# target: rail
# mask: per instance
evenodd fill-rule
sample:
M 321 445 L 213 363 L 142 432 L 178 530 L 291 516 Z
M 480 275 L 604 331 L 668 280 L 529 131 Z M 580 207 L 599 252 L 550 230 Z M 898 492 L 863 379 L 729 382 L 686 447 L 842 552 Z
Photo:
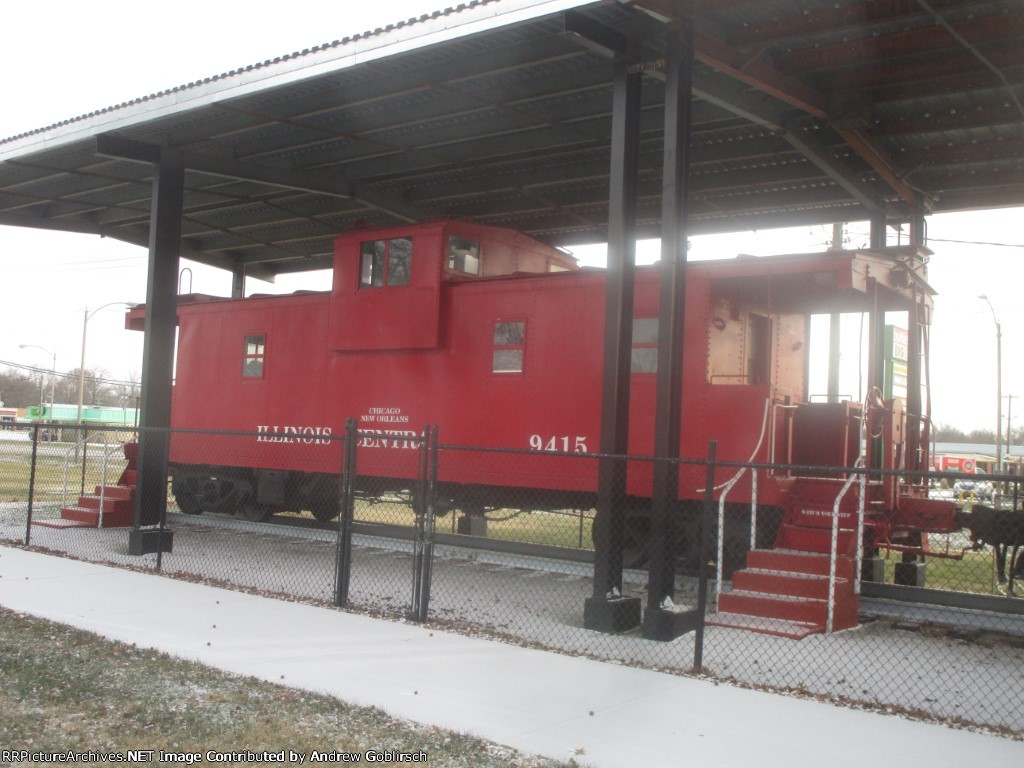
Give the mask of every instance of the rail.
M 99 518 L 98 527 L 102 528 L 105 509 L 105 494 L 107 486 L 107 474 L 109 457 L 113 454 L 122 450 L 120 445 L 115 445 L 102 452 L 101 475 L 99 487 L 100 491 L 99 496 Z
M 828 595 L 826 629 L 826 634 L 831 634 L 833 630 L 835 605 L 835 594 L 837 579 L 837 571 L 839 532 L 839 518 L 841 502 L 854 482 L 858 478 L 858 474 L 850 474 L 840 490 L 833 504 L 831 527 Z M 854 569 L 860 571 L 859 557 Z M 863 507 L 863 494 L 860 503 L 861 510 Z M 866 477 L 866 473 L 860 473 L 859 477 Z M 858 532 L 863 524 L 858 522 Z M 858 544 L 858 552 L 862 545 Z M 863 517 L 861 512 L 858 517 Z

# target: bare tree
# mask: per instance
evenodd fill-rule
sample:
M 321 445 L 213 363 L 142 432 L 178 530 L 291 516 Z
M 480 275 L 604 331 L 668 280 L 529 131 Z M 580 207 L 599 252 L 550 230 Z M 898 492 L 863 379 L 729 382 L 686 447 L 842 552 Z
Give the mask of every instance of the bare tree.
M 82 398 L 83 406 L 121 406 L 123 402 L 119 398 L 119 382 L 113 381 L 108 371 L 102 368 L 90 369 L 85 369 L 85 374 L 82 381 L 79 374 L 80 369 L 76 367 L 62 375 L 56 384 L 54 398 L 56 402 L 66 404 L 74 404 L 78 403 L 80 382 L 85 385 L 82 388 Z
M 118 382 L 112 387 L 117 406 L 127 408 L 132 408 L 136 407 L 137 401 L 140 396 L 141 390 L 140 377 L 138 371 L 132 371 L 127 375 L 126 380 Z
M 936 426 L 932 434 L 932 438 L 937 442 L 952 443 L 964 443 L 968 441 L 966 433 L 959 429 L 953 426 L 940 424 Z
M 40 404 L 40 378 L 26 375 L 20 372 L 12 370 L 0 371 L 0 399 L 6 407 L 17 408 L 23 408 Z

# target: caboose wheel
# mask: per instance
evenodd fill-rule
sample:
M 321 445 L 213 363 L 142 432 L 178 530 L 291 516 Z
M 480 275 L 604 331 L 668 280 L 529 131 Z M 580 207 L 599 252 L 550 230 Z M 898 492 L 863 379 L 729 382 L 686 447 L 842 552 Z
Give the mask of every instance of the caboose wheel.
M 650 522 L 647 518 L 634 516 L 626 518 L 624 532 L 623 567 L 633 569 L 644 567 L 649 559 L 648 544 L 648 538 L 650 526 Z
M 238 514 L 242 519 L 253 522 L 264 522 L 270 519 L 275 509 L 270 505 L 257 502 L 250 497 L 246 497 L 238 504 Z
M 199 495 L 199 484 L 197 479 L 193 477 L 180 478 L 176 476 L 172 481 L 172 493 L 179 509 L 183 514 L 196 515 L 203 513 Z
M 321 504 L 310 506 L 310 512 L 317 521 L 324 523 L 329 522 L 338 515 L 337 504 Z
M 650 524 L 648 518 L 638 515 L 631 515 L 624 520 L 622 551 L 622 564 L 624 568 L 641 568 L 648 562 L 648 547 L 647 538 Z M 603 524 L 602 519 L 599 515 L 594 520 L 591 534 L 595 547 L 600 539 L 599 528 Z

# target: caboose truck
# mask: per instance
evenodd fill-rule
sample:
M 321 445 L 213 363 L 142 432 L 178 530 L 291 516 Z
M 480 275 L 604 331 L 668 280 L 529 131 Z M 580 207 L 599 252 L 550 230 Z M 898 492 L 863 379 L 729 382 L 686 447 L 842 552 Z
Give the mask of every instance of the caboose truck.
M 572 257 L 515 232 L 455 220 L 345 233 L 336 240 L 332 290 L 231 300 L 195 295 L 178 297 L 179 335 L 172 418 L 174 428 L 250 432 L 252 437 L 203 436 L 201 452 L 186 434 L 171 439 L 172 491 L 183 513 L 227 512 L 262 521 L 277 511 L 305 509 L 322 521 L 335 515 L 340 446 L 328 436 L 341 434 L 346 418 L 357 418 L 361 432 L 358 474 L 375 493 L 408 487 L 417 466 L 413 437 L 425 423 L 438 424 L 445 444 L 523 449 L 488 464 L 456 452 L 446 455 L 438 488 L 445 505 L 470 516 L 529 503 L 531 509 L 590 509 L 595 503 L 597 462 L 542 454 L 595 452 L 599 446 L 604 270 L 578 268 Z M 867 424 L 866 466 L 888 470 L 928 468 L 928 416 L 920 406 L 919 341 L 932 305 L 922 248 L 893 248 L 758 258 L 744 257 L 688 264 L 681 456 L 702 457 L 710 439 L 717 440 L 719 460 L 832 467 L 838 471 L 768 473 L 759 485 L 759 547 L 801 527 L 821 529 L 843 480 L 838 469 L 855 466 L 862 454 L 862 424 Z M 861 312 L 869 320 L 869 394 L 864 401 L 818 402 L 808 387 L 810 367 L 821 365 L 811 349 L 811 315 Z M 912 555 L 925 551 L 925 531 L 953 528 L 953 505 L 927 499 L 925 482 L 886 475 L 868 483 L 868 547 L 893 544 Z M 648 456 L 652 447 L 658 319 L 658 265 L 637 269 L 629 453 Z M 883 323 L 896 322 L 910 328 L 909 399 L 880 397 Z M 642 561 L 651 483 L 650 466 L 636 461 L 628 466 L 628 530 L 632 565 Z M 740 484 L 730 492 L 726 530 L 727 574 L 741 564 L 749 533 L 750 484 Z M 694 566 L 692 500 L 700 498 L 699 482 L 682 476 L 678 525 L 682 565 Z M 842 501 L 843 526 L 847 528 L 857 504 L 853 492 Z M 142 329 L 145 307 L 128 312 L 128 327 Z

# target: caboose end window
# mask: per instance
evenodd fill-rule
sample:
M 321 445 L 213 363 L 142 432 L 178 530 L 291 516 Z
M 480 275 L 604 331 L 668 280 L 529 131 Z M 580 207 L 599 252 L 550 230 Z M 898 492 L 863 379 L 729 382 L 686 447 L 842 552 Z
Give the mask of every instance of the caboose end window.
M 492 372 L 497 373 L 518 373 L 523 371 L 523 356 L 525 341 L 525 322 L 512 322 L 496 321 L 494 325 L 492 365 Z
M 409 285 L 411 276 L 412 248 L 412 239 L 408 237 L 385 240 L 363 241 L 361 247 L 360 289 Z
M 247 335 L 244 340 L 242 375 L 246 378 L 262 378 L 264 370 L 265 350 L 265 335 Z

